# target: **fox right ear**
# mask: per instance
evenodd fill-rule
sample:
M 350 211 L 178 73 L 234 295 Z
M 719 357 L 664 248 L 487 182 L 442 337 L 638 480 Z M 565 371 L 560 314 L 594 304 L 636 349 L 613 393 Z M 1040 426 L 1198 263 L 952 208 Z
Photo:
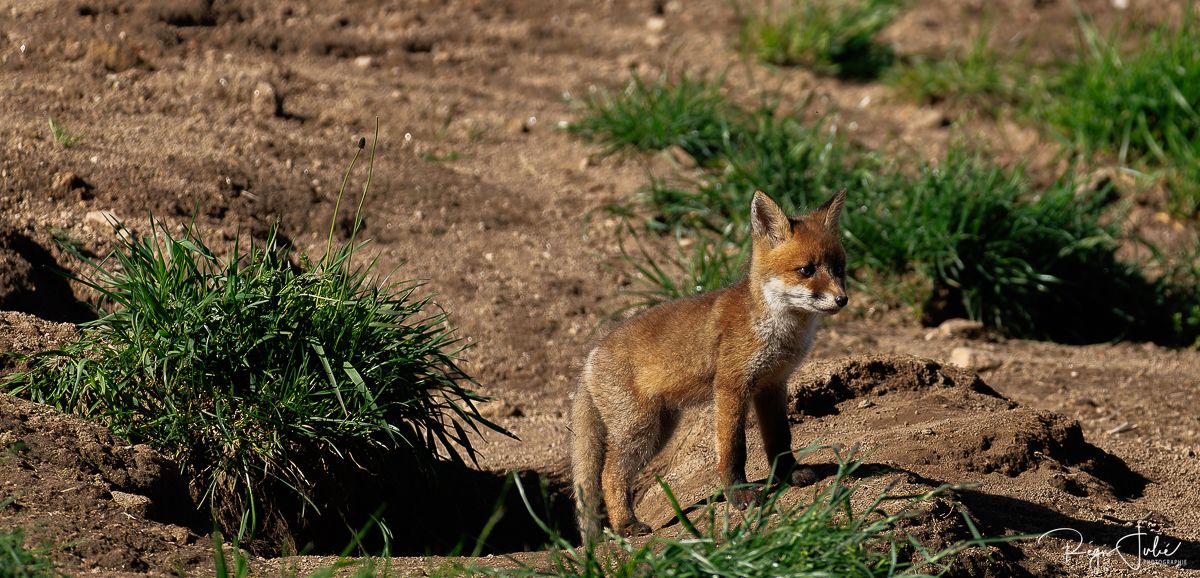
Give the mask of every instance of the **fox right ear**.
M 788 218 L 775 201 L 762 191 L 755 191 L 751 205 L 751 213 L 752 233 L 754 237 L 766 239 L 772 247 L 784 241 L 791 235 L 791 224 Z
M 847 192 L 847 188 L 842 188 L 823 204 L 814 211 L 814 214 L 823 225 L 830 231 L 836 233 L 839 228 L 840 218 L 845 202 Z

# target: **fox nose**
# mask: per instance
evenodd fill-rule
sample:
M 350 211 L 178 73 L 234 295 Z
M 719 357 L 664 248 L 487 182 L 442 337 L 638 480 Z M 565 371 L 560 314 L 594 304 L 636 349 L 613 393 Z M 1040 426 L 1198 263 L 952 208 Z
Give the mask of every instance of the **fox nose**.
M 844 295 L 839 295 L 834 298 L 836 304 L 840 307 L 845 307 L 848 302 L 848 296 Z

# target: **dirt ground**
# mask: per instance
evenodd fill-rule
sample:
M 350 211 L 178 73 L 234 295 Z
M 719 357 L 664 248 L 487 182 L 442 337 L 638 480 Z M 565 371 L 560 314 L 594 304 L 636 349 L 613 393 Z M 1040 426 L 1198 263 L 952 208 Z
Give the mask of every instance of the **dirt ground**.
M 854 139 L 876 148 L 933 159 L 956 138 L 982 139 L 1006 162 L 1025 162 L 1036 172 L 1060 161 L 1057 144 L 1026 123 L 909 102 L 886 85 L 843 83 L 807 73 L 749 65 L 738 55 L 733 8 L 724 0 L 681 1 L 476 0 L 331 2 L 33 0 L 0 5 L 0 308 L 1 350 L 32 351 L 64 340 L 88 313 L 71 302 L 89 295 L 48 270 L 79 267 L 52 240 L 65 239 L 101 255 L 112 239 L 110 218 L 144 231 L 150 215 L 178 229 L 193 220 L 217 246 L 227 246 L 240 232 L 260 235 L 275 221 L 298 248 L 318 254 L 325 242 L 341 176 L 358 140 L 380 122 L 379 153 L 363 231 L 383 270 L 423 280 L 474 346 L 464 367 L 497 400 L 484 410 L 521 439 L 486 436 L 481 465 L 486 472 L 535 471 L 561 483 L 567 466 L 567 418 L 578 363 L 608 315 L 628 302 L 619 263 L 615 221 L 599 208 L 632 197 L 660 162 L 653 157 L 596 157 L 597 150 L 559 129 L 577 115 L 573 102 L 596 88 L 623 84 L 630 69 L 727 71 L 731 95 L 742 100 L 771 90 L 797 102 L 813 95 L 808 114 L 830 117 Z M 861 444 L 870 449 L 867 486 L 881 487 L 895 478 L 916 488 L 946 482 L 979 484 L 956 495 L 988 534 L 1038 534 L 1069 526 L 1105 552 L 1139 528 L 1191 569 L 1200 568 L 1200 352 L 1129 343 L 1081 347 L 937 333 L 890 312 L 859 304 L 824 326 L 813 359 L 792 382 L 796 443 Z M 178 484 L 170 464 L 151 450 L 115 439 L 103 429 L 19 400 L 0 396 L 0 525 L 27 527 L 31 544 L 49 544 L 53 558 L 70 574 L 206 574 L 211 563 L 207 539 L 169 514 Z M 904 54 L 948 51 L 968 44 L 972 33 L 991 26 L 993 45 L 1049 60 L 1075 47 L 1075 3 L 1064 0 L 916 0 L 884 35 Z M 994 549 L 992 559 L 969 559 L 963 572 L 980 575 L 1187 575 L 1188 570 L 1143 562 L 1126 540 L 1118 557 L 1063 556 L 1068 539 Z M 696 415 L 645 475 L 661 474 L 694 504 L 712 492 L 714 462 L 702 415 Z M 1099 0 L 1078 2 L 1102 24 L 1176 19 L 1179 5 L 1132 1 L 1128 11 Z M 661 495 L 650 489 L 639 500 L 639 513 L 647 522 L 669 522 Z M 975 350 L 983 380 L 945 364 L 960 346 Z M 267 571 L 318 566 L 328 558 L 257 561 Z M 405 558 L 396 568 L 418 574 L 443 563 L 440 558 Z M 1146 218 L 1166 237 L 1193 235 L 1190 225 Z M 49 115 L 80 140 L 66 148 L 50 137 Z M 832 455 L 817 451 L 805 459 L 826 468 Z M 336 219 L 343 235 L 353 208 Z

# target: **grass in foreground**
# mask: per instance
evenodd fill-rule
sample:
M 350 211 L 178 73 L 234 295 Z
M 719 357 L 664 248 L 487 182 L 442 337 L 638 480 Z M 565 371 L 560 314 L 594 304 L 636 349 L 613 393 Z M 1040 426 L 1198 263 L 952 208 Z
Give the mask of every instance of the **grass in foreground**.
M 900 0 L 785 0 L 783 8 L 776 10 L 774 2 L 765 10 L 747 12 L 735 3 L 741 23 L 740 42 L 743 49 L 765 63 L 783 66 L 805 66 L 819 73 L 847 79 L 866 80 L 874 79 L 894 61 L 894 55 L 890 47 L 877 43 L 875 37 L 899 14 Z
M 850 145 L 823 125 L 811 125 L 768 108 L 752 113 L 730 113 L 728 144 L 698 180 L 654 179 L 645 190 L 642 212 L 631 206 L 624 214 L 643 220 L 647 229 L 672 233 L 683 243 L 674 264 L 651 255 L 640 245 L 625 254 L 639 281 L 640 304 L 651 304 L 723 286 L 740 275 L 748 245 L 747 205 L 755 188 L 771 192 L 789 211 L 809 207 L 841 187 L 849 187 L 850 198 L 843 222 L 853 275 L 860 287 L 892 300 L 903 289 L 911 292 L 912 306 L 935 319 L 967 315 L 1013 336 L 1089 343 L 1124 338 L 1191 344 L 1200 334 L 1195 312 L 1199 302 L 1200 275 L 1160 255 L 1154 267 L 1185 272 L 1151 279 L 1145 271 L 1116 257 L 1123 235 L 1108 217 L 1114 209 L 1106 204 L 1107 191 L 1085 191 L 1068 170 L 1046 190 L 1033 190 L 1020 171 L 996 166 L 982 156 L 957 149 L 935 163 L 908 167 L 891 164 L 869 151 Z M 621 146 L 614 136 L 607 146 Z
M 945 572 L 956 556 L 971 548 L 1014 538 L 984 539 L 965 512 L 960 512 L 973 538 L 955 543 L 940 551 L 929 551 L 902 527 L 914 518 L 916 506 L 947 494 L 952 488 L 948 486 L 915 495 L 893 495 L 890 487 L 877 495 L 867 495 L 863 482 L 852 479 L 862 462 L 852 453 L 845 457 L 838 455 L 838 474 L 817 492 L 810 503 L 781 506 L 782 490 L 769 495 L 765 504 L 747 511 L 744 520 L 734 523 L 710 504 L 688 517 L 665 483 L 661 485 L 675 510 L 679 531 L 675 537 L 654 536 L 638 544 L 611 534 L 606 542 L 576 547 L 546 527 L 554 548 L 547 568 L 496 569 L 473 567 L 459 568 L 459 574 L 530 577 L 685 577 L 850 576 L 873 577 L 926 575 Z
M 309 493 L 335 463 L 350 463 L 378 452 L 413 459 L 412 479 L 399 482 L 418 485 L 434 460 L 475 458 L 470 433 L 480 426 L 500 430 L 478 414 L 472 380 L 455 364 L 461 348 L 444 312 L 419 293 L 420 282 L 379 283 L 374 261 L 363 261 L 354 238 L 335 246 L 331 230 L 327 253 L 314 262 L 302 254 L 295 263 L 273 232 L 262 244 L 236 245 L 228 256 L 218 256 L 193 228 L 176 237 L 153 219 L 146 238 L 120 228 L 116 249 L 102 261 L 85 259 L 81 281 L 102 294 L 111 312 L 81 326 L 77 342 L 28 357 L 29 370 L 8 375 L 0 385 L 8 392 L 104 423 L 131 442 L 146 443 L 177 460 L 204 491 L 200 502 L 211 506 L 227 532 L 244 510 L 250 512 L 252 530 L 261 526 L 263 514 L 306 516 L 319 509 Z M 295 504 L 281 514 L 273 505 Z
M 46 557 L 44 551 L 31 551 L 25 548 L 24 543 L 25 539 L 23 529 L 15 528 L 0 529 L 0 577 L 7 578 L 51 578 L 61 575 L 54 570 L 53 563 Z

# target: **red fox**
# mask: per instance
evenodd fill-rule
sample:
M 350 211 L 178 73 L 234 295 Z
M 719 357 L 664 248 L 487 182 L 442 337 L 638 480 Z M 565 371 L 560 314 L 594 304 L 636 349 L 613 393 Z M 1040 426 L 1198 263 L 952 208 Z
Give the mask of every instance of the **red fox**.
M 588 353 L 575 396 L 572 414 L 572 473 L 580 530 L 588 541 L 599 535 L 601 493 L 612 529 L 626 536 L 648 534 L 651 528 L 634 517 L 631 486 L 632 477 L 662 449 L 685 407 L 713 401 L 719 474 L 727 500 L 740 510 L 759 500 L 758 490 L 746 486 L 745 468 L 746 454 L 745 427 L 749 405 L 754 404 L 768 460 L 775 460 L 776 477 L 800 485 L 816 481 L 812 470 L 797 469 L 785 407 L 787 379 L 811 349 L 819 316 L 836 314 L 849 302 L 844 285 L 846 255 L 839 238 L 839 220 L 846 197 L 843 189 L 810 214 L 788 218 L 774 200 L 761 191 L 755 192 L 750 206 L 752 249 L 747 275 L 731 287 L 659 305 L 619 324 Z

